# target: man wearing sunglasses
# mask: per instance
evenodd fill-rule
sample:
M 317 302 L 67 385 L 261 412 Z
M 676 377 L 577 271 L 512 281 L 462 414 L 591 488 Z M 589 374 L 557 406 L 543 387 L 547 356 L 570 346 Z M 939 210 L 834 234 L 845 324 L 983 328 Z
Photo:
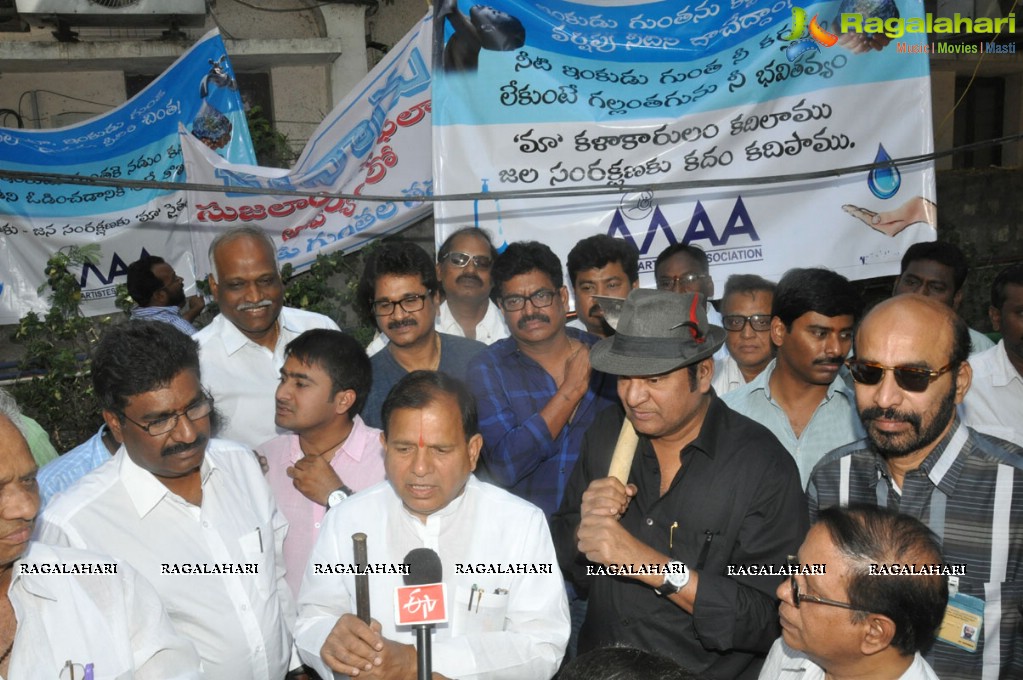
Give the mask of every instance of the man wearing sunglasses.
M 1023 449 L 1005 441 L 987 437 L 964 426 L 956 415 L 956 406 L 970 388 L 972 371 L 967 359 L 970 347 L 967 325 L 950 307 L 921 295 L 900 295 L 879 304 L 868 313 L 857 330 L 855 357 L 848 362 L 854 380 L 857 408 L 868 438 L 830 452 L 813 470 L 807 489 L 811 522 L 823 508 L 852 503 L 871 503 L 920 518 L 939 538 L 945 563 L 966 565 L 965 574 L 950 577 L 949 615 L 978 632 L 965 638 L 954 630 L 943 630 L 926 658 L 942 680 L 1014 678 L 1023 677 L 1023 494 Z
M 239 678 L 281 680 L 292 666 L 292 630 L 296 610 L 285 579 L 282 547 L 287 528 L 253 453 L 232 441 L 212 439 L 213 401 L 201 386 L 197 343 L 165 323 L 140 321 L 113 326 L 101 340 L 92 361 L 92 380 L 107 425 L 121 446 L 114 457 L 53 499 L 40 519 L 38 538 L 45 543 L 95 551 L 126 562 L 145 577 L 156 590 L 178 632 L 195 644 L 208 679 L 235 680 Z
M 791 576 L 777 588 L 782 635 L 774 644 L 759 676 L 764 680 L 844 678 L 869 678 L 879 680 L 934 680 L 938 677 L 920 654 L 930 646 L 944 615 L 949 594 L 939 547 L 929 529 L 913 517 L 862 504 L 851 509 L 829 508 L 823 511 L 789 566 Z M 880 567 L 912 565 L 927 575 L 877 574 Z
M 729 354 L 722 359 L 715 359 L 715 371 L 712 385 L 719 396 L 732 391 L 756 378 L 769 364 L 774 355 L 774 348 L 770 335 L 772 305 L 776 284 L 756 275 L 731 275 L 726 282 L 724 295 L 721 302 L 722 316 L 722 325 L 727 332 L 725 344 Z
M 439 298 L 437 272 L 430 256 L 418 245 L 408 242 L 397 242 L 384 245 L 368 258 L 357 289 L 355 305 L 367 323 L 375 325 L 388 341 L 385 347 L 371 356 L 373 380 L 361 417 L 371 427 L 382 428 L 381 408 L 390 389 L 407 374 L 415 370 L 438 370 L 461 380 L 465 378 L 468 361 L 487 347 L 482 342 L 437 331 L 436 327 Z
M 761 423 L 774 433 L 796 461 L 804 486 L 814 465 L 829 451 L 860 438 L 863 432 L 856 414 L 854 396 L 842 366 L 852 344 L 853 329 L 862 309 L 862 301 L 857 291 L 845 277 L 825 268 L 791 269 L 781 279 L 774 294 L 769 334 L 777 355 L 755 379 L 722 397 L 731 408 Z

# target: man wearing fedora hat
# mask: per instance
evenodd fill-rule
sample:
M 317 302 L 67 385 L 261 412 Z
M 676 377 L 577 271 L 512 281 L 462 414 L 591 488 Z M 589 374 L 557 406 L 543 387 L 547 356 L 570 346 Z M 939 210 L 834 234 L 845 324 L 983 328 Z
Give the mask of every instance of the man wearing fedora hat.
M 682 666 L 711 678 L 756 678 L 765 654 L 780 631 L 773 593 L 782 578 L 787 556 L 796 552 L 807 530 L 806 505 L 794 460 L 768 429 L 729 409 L 712 393 L 713 354 L 724 343 L 725 329 L 708 324 L 702 294 L 634 289 L 624 303 L 616 335 L 596 343 L 589 356 L 594 369 L 618 376 L 618 393 L 625 411 L 616 406 L 601 414 L 587 432 L 561 507 L 551 520 L 562 569 L 589 594 L 589 609 L 579 639 L 579 652 L 615 644 L 626 644 L 669 655 Z M 611 453 L 625 417 L 639 436 L 626 486 L 608 474 Z

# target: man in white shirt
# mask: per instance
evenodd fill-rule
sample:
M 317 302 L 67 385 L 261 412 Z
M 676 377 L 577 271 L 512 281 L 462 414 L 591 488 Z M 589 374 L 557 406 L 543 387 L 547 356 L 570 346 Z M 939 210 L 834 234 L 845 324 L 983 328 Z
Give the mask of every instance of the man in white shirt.
M 213 402 L 200 385 L 199 358 L 194 340 L 160 322 L 133 322 L 111 328 L 98 345 L 92 364 L 93 387 L 103 408 L 103 418 L 121 447 L 113 458 L 53 500 L 40 518 L 39 537 L 42 542 L 92 550 L 123 560 L 141 573 L 155 588 L 178 631 L 194 643 L 203 663 L 204 676 L 211 680 L 281 680 L 291 666 L 293 601 L 284 577 L 282 546 L 287 527 L 252 452 L 228 441 L 210 439 Z
M 944 616 L 949 593 L 941 551 L 933 534 L 918 519 L 876 506 L 860 505 L 845 509 L 834 506 L 821 512 L 799 550 L 798 561 L 790 564 L 790 577 L 777 588 L 782 635 L 774 644 L 759 676 L 763 680 L 777 680 L 791 677 L 806 680 L 865 678 L 892 680 L 935 680 L 939 678 L 919 653 L 929 647 Z M 893 573 L 889 570 L 909 566 L 932 573 L 919 574 Z
M 274 393 L 284 361 L 284 347 L 304 331 L 314 328 L 339 329 L 335 322 L 323 315 L 283 306 L 284 287 L 280 276 L 274 243 L 259 227 L 241 227 L 223 232 L 211 244 L 209 254 L 212 271 L 209 282 L 221 314 L 193 337 L 198 343 L 204 384 L 226 420 L 218 435 L 226 439 L 232 439 L 254 447 L 286 431 L 274 426 Z
M 453 232 L 437 250 L 437 275 L 444 299 L 436 311 L 436 330 L 442 333 L 473 339 L 488 345 L 508 337 L 509 333 L 503 314 L 490 297 L 492 288 L 491 271 L 497 252 L 488 233 L 476 227 L 466 227 Z M 388 336 L 381 331 L 366 348 L 371 357 L 388 344 Z
M 569 635 L 568 606 L 545 516 L 538 508 L 506 492 L 476 479 L 473 474 L 482 444 L 474 400 L 462 383 L 439 372 L 415 371 L 396 383 L 383 406 L 386 482 L 359 493 L 329 512 L 303 581 L 296 641 L 304 661 L 327 679 L 333 671 L 350 676 L 365 673 L 390 680 L 416 677 L 415 632 L 408 626 L 395 626 L 393 592 L 402 582 L 402 575 L 378 573 L 369 576 L 372 621 L 369 626 L 354 615 L 354 575 L 331 573 L 337 566 L 354 564 L 352 541 L 348 538 L 354 531 L 367 534 L 368 562 L 394 572 L 411 549 L 427 547 L 439 554 L 447 590 L 449 622 L 437 626 L 432 645 L 434 678 L 484 679 L 509 678 L 550 679 L 558 669 Z
M 82 551 L 43 545 L 30 541 L 40 501 L 35 481 L 36 467 L 24 437 L 11 419 L 17 413 L 0 408 L 0 537 L 0 654 L 0 678 L 56 678 L 69 661 L 81 673 L 87 663 L 91 663 L 96 680 L 129 677 L 145 680 L 199 679 L 199 658 L 191 643 L 176 633 L 153 588 L 130 567 L 106 557 Z
M 969 427 L 1023 446 L 1023 264 L 1017 264 L 1000 271 L 992 284 L 989 314 L 994 329 L 1002 333 L 1003 339 L 992 348 L 970 356 L 969 362 L 973 370 L 973 379 L 970 388 L 959 407 L 960 416 Z
M 767 367 L 774 355 L 774 348 L 769 331 L 771 327 L 771 312 L 776 284 L 759 276 L 750 274 L 731 275 L 726 282 L 724 295 L 721 301 L 722 325 L 727 331 L 725 345 L 728 350 L 728 357 L 715 360 L 715 370 L 712 385 L 719 397 L 753 380 Z

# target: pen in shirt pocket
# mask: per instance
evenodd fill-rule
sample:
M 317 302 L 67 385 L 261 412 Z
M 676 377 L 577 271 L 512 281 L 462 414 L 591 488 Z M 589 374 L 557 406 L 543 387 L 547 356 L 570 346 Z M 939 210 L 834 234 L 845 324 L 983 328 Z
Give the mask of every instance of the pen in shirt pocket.
M 259 542 L 259 548 L 261 554 L 263 551 L 263 544 L 261 532 L 261 527 L 257 527 L 256 529 L 257 535 Z

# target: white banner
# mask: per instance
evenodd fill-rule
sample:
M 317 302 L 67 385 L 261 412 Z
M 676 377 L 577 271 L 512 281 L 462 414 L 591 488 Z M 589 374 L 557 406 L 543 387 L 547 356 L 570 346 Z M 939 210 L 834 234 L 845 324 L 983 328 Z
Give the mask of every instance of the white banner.
M 7 171 L 50 173 L 157 182 L 183 180 L 179 126 L 186 127 L 188 139 L 236 163 L 254 163 L 254 155 L 242 104 L 221 36 L 212 30 L 139 94 L 114 110 L 74 126 L 49 130 L 0 129 L 0 168 Z M 73 245 L 99 244 L 99 260 L 77 272 L 83 291 L 83 310 L 88 316 L 114 312 L 116 285 L 125 281 L 127 265 L 146 253 L 162 256 L 186 277 L 192 271 L 191 244 L 184 218 L 185 194 L 158 188 L 132 189 L 44 182 L 0 177 L 0 324 L 15 324 L 27 311 L 45 312 L 47 290 L 41 296 L 36 290 L 46 282 L 45 263 L 54 252 Z
M 185 164 L 190 183 L 356 195 L 399 196 L 404 199 L 386 202 L 239 193 L 230 191 L 189 191 L 189 221 L 193 237 L 193 251 L 199 273 L 205 275 L 209 270 L 206 252 L 216 234 L 226 228 L 248 224 L 261 226 L 277 243 L 280 264 L 291 263 L 298 272 L 315 261 L 316 256 L 339 250 L 351 251 L 376 238 L 401 229 L 429 214 L 430 206 L 421 199 L 433 193 L 430 134 L 431 124 L 431 19 L 427 15 L 333 111 L 315 131 L 294 168 L 289 171 L 229 164 L 201 145 L 183 138 Z
M 499 245 L 521 239 L 542 239 L 564 260 L 577 240 L 599 232 L 626 238 L 640 247 L 642 286 L 653 287 L 653 260 L 670 243 L 694 243 L 708 251 L 718 292 L 731 273 L 757 273 L 776 281 L 791 266 L 827 266 L 854 280 L 895 273 L 902 253 L 912 242 L 935 239 L 934 177 L 931 163 L 833 176 L 836 169 L 932 152 L 928 57 L 912 48 L 926 42 L 926 34 L 906 34 L 897 41 L 850 34 L 835 44 L 840 1 L 798 7 L 784 0 L 681 3 L 664 1 L 612 6 L 599 2 L 488 0 L 491 11 L 461 0 L 440 15 L 446 40 L 434 82 L 434 168 L 439 194 L 546 190 L 548 198 L 502 196 L 437 206 L 437 241 L 465 223 L 490 229 Z M 896 6 L 904 19 L 922 13 L 921 2 L 877 3 L 886 13 Z M 824 172 L 828 177 L 759 184 L 749 180 Z M 573 188 L 606 188 L 601 196 L 571 197 L 554 193 Z M 699 189 L 662 188 L 666 183 L 717 182 Z M 615 192 L 622 186 L 644 187 L 641 191 Z

